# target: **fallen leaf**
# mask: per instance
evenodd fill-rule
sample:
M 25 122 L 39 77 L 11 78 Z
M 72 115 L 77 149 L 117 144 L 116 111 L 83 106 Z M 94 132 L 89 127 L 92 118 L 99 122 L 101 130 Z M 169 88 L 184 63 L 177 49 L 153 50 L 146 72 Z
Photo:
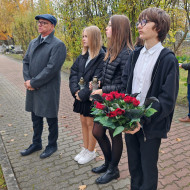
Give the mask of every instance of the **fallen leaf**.
M 5 117 L 2 115 L 0 115 L 0 117 Z
M 104 160 L 104 156 L 99 156 L 98 158 L 102 160 Z
M 13 124 L 8 124 L 9 127 L 13 126 L 11 125 Z
M 65 128 L 68 128 L 68 125 L 65 125 Z
M 179 138 L 176 138 L 177 143 L 178 142 L 179 142 L 183 141 Z
M 163 150 L 159 150 L 161 151 L 159 152 L 164 154 L 165 152 Z
M 66 116 L 61 116 L 61 118 L 66 118 Z
M 0 133 L 5 133 L 5 131 L 0 131 Z
M 87 186 L 85 185 L 81 185 L 80 187 L 79 185 L 79 190 L 83 190 L 86 189 Z
M 28 134 L 24 134 L 25 137 L 29 135 Z
M 11 139 L 10 142 L 14 142 L 14 139 Z

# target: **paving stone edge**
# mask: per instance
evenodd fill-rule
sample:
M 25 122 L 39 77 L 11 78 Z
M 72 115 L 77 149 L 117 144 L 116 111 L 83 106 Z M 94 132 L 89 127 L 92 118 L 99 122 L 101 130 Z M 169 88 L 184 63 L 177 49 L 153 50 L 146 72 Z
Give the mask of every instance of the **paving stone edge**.
M 8 190 L 20 190 L 20 188 L 19 187 L 15 176 L 11 165 L 8 157 L 6 151 L 1 135 L 0 133 L 0 162 L 2 169 L 6 184 Z

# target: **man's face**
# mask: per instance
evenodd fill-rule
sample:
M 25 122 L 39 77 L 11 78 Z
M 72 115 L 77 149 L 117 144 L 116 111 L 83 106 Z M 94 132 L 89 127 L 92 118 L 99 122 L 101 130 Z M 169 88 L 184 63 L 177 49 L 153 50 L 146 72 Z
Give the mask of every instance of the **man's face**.
M 140 38 L 144 40 L 158 40 L 158 31 L 157 33 L 156 29 L 153 29 L 155 25 L 155 23 L 148 20 L 148 19 L 144 19 L 141 21 L 140 22 L 137 27 L 138 27 L 139 35 Z
M 44 37 L 48 35 L 54 30 L 54 26 L 50 21 L 43 19 L 39 19 L 38 22 L 38 32 L 41 33 L 42 36 Z

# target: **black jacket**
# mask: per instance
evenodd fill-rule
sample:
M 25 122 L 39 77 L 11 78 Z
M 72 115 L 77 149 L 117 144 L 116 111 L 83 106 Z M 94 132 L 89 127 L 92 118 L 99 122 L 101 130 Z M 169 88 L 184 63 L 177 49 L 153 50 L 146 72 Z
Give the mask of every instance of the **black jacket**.
M 122 74 L 125 64 L 126 64 L 129 57 L 129 55 L 131 52 L 131 50 L 127 48 L 123 48 L 119 54 L 118 54 L 117 58 L 110 63 L 109 62 L 109 58 L 104 62 L 103 73 L 102 72 L 101 85 L 103 93 L 108 93 L 112 91 L 120 91 L 121 89 L 121 83 L 122 85 L 121 78 Z
M 185 63 L 187 64 L 182 64 L 182 68 L 186 70 L 188 70 L 188 72 L 187 83 L 190 84 L 190 63 Z
M 145 135 L 148 138 L 167 138 L 167 132 L 169 132 L 172 120 L 175 105 L 179 87 L 179 69 L 178 62 L 173 52 L 166 48 L 164 48 L 161 52 L 154 67 L 151 79 L 151 85 L 147 93 L 147 97 L 154 97 L 158 98 L 159 102 L 153 103 L 152 107 L 159 111 L 149 118 L 145 117 L 141 119 L 141 123 L 142 123 Z M 136 62 L 142 48 L 138 48 L 132 53 L 128 62 L 124 70 L 122 77 L 122 90 L 130 94 L 132 89 L 133 72 L 135 67 Z
M 103 60 L 105 56 L 105 53 L 103 49 L 101 49 L 98 56 L 91 60 L 88 64 L 86 68 L 85 67 L 86 62 L 88 58 L 89 54 L 88 52 L 84 55 L 80 55 L 76 60 L 72 66 L 71 69 L 71 71 L 69 79 L 69 85 L 72 96 L 75 97 L 75 93 L 79 90 L 79 94 L 78 94 L 82 102 L 88 101 L 91 92 L 89 89 L 89 82 L 92 81 L 93 77 L 96 76 L 100 79 L 102 72 L 103 64 Z M 84 89 L 80 90 L 80 89 L 79 84 L 78 84 L 81 77 L 83 77 L 86 84 Z

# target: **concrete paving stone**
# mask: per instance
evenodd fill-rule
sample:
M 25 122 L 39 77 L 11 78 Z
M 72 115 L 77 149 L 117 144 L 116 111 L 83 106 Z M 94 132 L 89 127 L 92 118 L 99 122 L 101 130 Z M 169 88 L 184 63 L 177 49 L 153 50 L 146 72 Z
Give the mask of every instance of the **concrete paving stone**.
M 79 168 L 76 164 L 74 164 L 66 168 L 62 169 L 61 170 L 62 174 L 66 174 L 72 172 L 73 172 Z
M 101 188 L 100 186 L 100 190 L 113 190 L 114 189 L 112 185 L 107 186 L 109 187 L 105 187 Z
M 83 175 L 81 174 L 86 173 L 90 171 L 91 174 L 92 172 L 91 171 L 91 167 L 87 165 L 88 166 L 84 167 L 79 168 L 79 166 L 77 171 L 76 169 L 74 173 L 76 174 L 74 175 Z
M 95 180 L 102 175 L 98 174 L 95 174 L 91 172 L 90 171 L 90 176 L 88 171 L 87 173 L 86 171 L 87 176 L 88 174 L 88 178 L 89 179 L 85 180 L 82 181 L 84 185 L 85 184 L 91 185 L 95 184 Z
M 189 171 L 190 173 L 189 169 L 185 168 L 183 168 L 175 172 L 176 177 L 180 178 L 180 179 L 186 176 L 189 176 L 189 184 L 190 182 L 190 178 Z
M 180 188 L 185 187 L 190 187 L 190 182 L 189 178 L 190 180 L 190 175 L 188 175 L 180 179 L 180 182 L 179 180 L 175 182 Z
M 118 183 L 113 183 L 114 190 L 115 189 L 119 189 L 117 188 L 124 189 L 125 189 L 126 186 L 130 184 L 130 178 L 125 178 L 127 179 L 122 179 L 117 182 Z
M 77 184 L 81 181 L 88 179 L 88 178 L 87 174 L 81 174 L 83 175 L 79 175 L 75 178 L 69 179 L 68 181 L 70 185 L 74 184 L 78 183 Z
M 181 188 L 174 183 L 170 184 L 169 184 L 165 186 L 166 187 L 159 189 L 162 190 L 183 190 Z
M 164 176 L 164 177 L 161 182 L 161 183 L 164 187 L 169 184 L 173 183 L 175 181 L 177 185 L 177 181 L 180 179 L 178 178 L 173 174 L 173 175 Z M 181 180 L 180 181 L 181 183 Z

